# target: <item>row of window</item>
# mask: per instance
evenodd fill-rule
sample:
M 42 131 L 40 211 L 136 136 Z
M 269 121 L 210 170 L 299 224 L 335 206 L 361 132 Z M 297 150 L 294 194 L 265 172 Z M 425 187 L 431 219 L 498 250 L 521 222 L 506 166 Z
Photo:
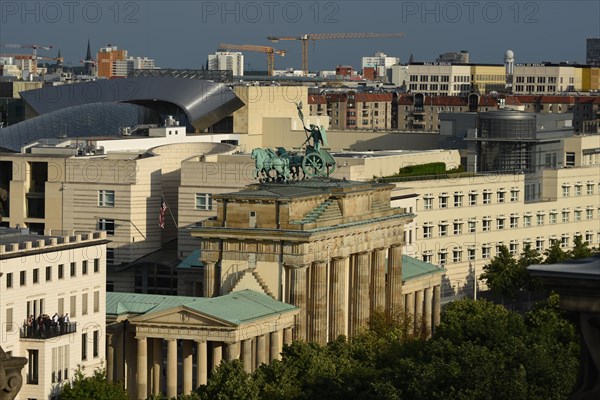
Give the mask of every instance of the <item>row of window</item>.
M 439 208 L 448 208 L 450 203 L 449 199 L 451 196 L 447 193 L 440 193 L 438 196 L 438 204 Z M 461 207 L 465 204 L 464 199 L 465 195 L 460 192 L 455 192 L 452 197 L 453 199 L 452 203 L 454 207 Z M 434 197 L 432 194 L 428 194 L 423 197 L 424 203 L 424 209 L 429 210 L 433 208 Z M 479 193 L 473 193 L 467 193 L 468 200 L 467 204 L 470 206 L 477 206 L 478 204 Z M 507 201 L 506 190 L 500 188 L 496 193 L 496 203 L 504 203 Z M 492 197 L 493 193 L 490 191 L 482 192 L 482 203 L 485 205 L 492 203 Z M 520 189 L 512 189 L 508 198 L 512 202 L 518 202 Z
M 465 261 L 472 261 L 476 260 L 476 253 L 477 249 L 474 247 L 468 247 L 466 251 L 461 248 L 455 248 L 451 250 L 444 249 L 437 252 L 437 260 L 434 259 L 434 251 L 424 251 L 422 254 L 423 261 L 433 264 L 435 260 L 438 265 L 444 265 L 450 262 L 457 263 Z M 546 238 L 540 237 L 533 242 L 529 240 L 523 240 L 523 250 L 528 243 L 533 248 L 539 252 L 543 252 L 545 249 Z M 552 238 L 548 239 L 548 247 L 552 246 L 553 242 L 560 241 L 560 247 L 567 250 L 571 245 L 571 240 L 570 235 L 566 234 L 559 238 Z M 481 246 L 480 257 L 483 259 L 488 259 L 492 257 L 491 253 L 492 245 L 488 243 Z M 518 256 L 520 249 L 520 244 L 515 241 L 511 241 L 507 247 L 511 255 Z M 593 232 L 586 232 L 584 237 L 586 242 L 591 243 L 593 240 Z M 496 249 L 496 256 L 500 253 L 500 247 L 505 243 L 499 243 L 495 245 Z M 598 240 L 600 243 L 600 233 L 598 233 Z
M 501 216 L 497 216 L 495 226 L 496 230 L 502 230 L 508 228 L 512 229 L 519 228 L 519 222 L 520 216 L 513 215 L 509 217 Z M 546 221 L 546 216 L 543 212 L 536 215 L 523 215 L 523 227 L 531 227 L 535 218 L 536 225 L 544 225 Z M 438 236 L 443 237 L 449 235 L 449 229 L 450 223 L 446 221 L 442 221 L 438 223 Z M 433 237 L 433 233 L 434 223 L 427 222 L 422 225 L 423 231 L 423 238 L 429 238 Z M 463 227 L 464 221 L 454 221 L 452 224 L 452 231 L 454 235 L 462 235 L 464 231 Z M 492 231 L 492 217 L 484 217 L 481 222 L 483 232 Z M 471 220 L 467 222 L 467 233 L 475 233 L 477 230 L 477 220 Z M 571 212 L 564 209 L 561 213 L 561 219 L 562 223 L 566 223 L 571 222 Z M 548 224 L 556 224 L 558 220 L 558 211 L 553 211 L 548 214 Z M 583 210 L 573 210 L 573 221 L 577 222 L 582 220 Z M 588 221 L 594 218 L 594 208 L 587 208 L 585 211 L 585 216 Z
M 45 269 L 45 282 L 51 282 L 55 277 L 53 272 L 54 270 L 53 266 L 47 266 Z M 39 284 L 41 280 L 40 272 L 40 268 L 34 268 L 32 271 L 32 284 Z M 19 286 L 27 286 L 27 270 L 22 270 L 19 274 Z M 60 263 L 57 267 L 57 273 L 56 278 L 60 280 L 65 278 L 65 265 Z M 76 262 L 70 262 L 69 277 L 76 277 L 78 273 L 77 264 Z M 12 288 L 14 285 L 13 273 L 11 272 L 6 274 L 6 288 Z M 81 275 L 88 275 L 89 271 L 88 260 L 84 260 L 81 264 Z M 100 259 L 97 258 L 93 260 L 93 273 L 100 273 Z
M 583 184 L 578 183 L 573 186 L 573 191 L 571 191 L 572 186 L 568 183 L 564 183 L 562 186 L 562 193 L 563 197 L 570 197 L 572 192 L 576 196 L 581 196 L 583 192 Z M 594 183 L 586 183 L 586 195 L 594 195 Z

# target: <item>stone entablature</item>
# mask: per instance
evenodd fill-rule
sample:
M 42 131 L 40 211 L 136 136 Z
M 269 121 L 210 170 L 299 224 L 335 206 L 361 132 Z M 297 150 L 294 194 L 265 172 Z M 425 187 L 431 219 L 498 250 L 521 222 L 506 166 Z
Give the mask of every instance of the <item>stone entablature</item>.
M 46 237 L 44 239 L 18 242 L 4 245 L 0 243 L 0 259 L 16 257 L 23 253 L 31 254 L 32 251 L 39 250 L 45 252 L 62 250 L 65 246 L 72 245 L 89 245 L 90 242 L 99 240 L 106 239 L 106 231 L 98 231 L 89 233 L 69 235 L 68 236 Z

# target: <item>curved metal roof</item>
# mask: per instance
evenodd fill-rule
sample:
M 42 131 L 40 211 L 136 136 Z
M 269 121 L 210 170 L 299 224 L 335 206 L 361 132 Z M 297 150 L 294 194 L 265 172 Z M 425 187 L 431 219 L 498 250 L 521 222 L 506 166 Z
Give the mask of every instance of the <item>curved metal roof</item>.
M 101 80 L 58 86 L 52 86 L 34 90 L 21 92 L 21 97 L 39 116 L 66 108 L 89 103 L 162 101 L 174 104 L 183 110 L 194 127 L 199 130 L 208 127 L 245 105 L 229 87 L 223 84 L 195 79 L 168 77 L 134 77 L 129 78 L 106 80 Z
M 160 123 L 160 116 L 148 108 L 140 105 L 124 103 L 91 103 L 65 108 L 36 117 L 5 128 L 0 131 L 0 147 L 12 151 L 19 152 L 24 145 L 44 138 L 69 137 L 118 136 L 122 127 L 129 127 L 141 124 Z

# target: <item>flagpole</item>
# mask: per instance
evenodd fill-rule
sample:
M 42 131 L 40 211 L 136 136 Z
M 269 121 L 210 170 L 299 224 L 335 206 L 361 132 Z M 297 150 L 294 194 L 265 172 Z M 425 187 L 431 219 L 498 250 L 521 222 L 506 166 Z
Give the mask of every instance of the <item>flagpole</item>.
M 165 197 L 163 193 L 161 191 L 161 194 L 162 198 L 167 206 L 167 208 L 169 212 L 176 227 L 177 228 L 179 228 L 177 222 Z

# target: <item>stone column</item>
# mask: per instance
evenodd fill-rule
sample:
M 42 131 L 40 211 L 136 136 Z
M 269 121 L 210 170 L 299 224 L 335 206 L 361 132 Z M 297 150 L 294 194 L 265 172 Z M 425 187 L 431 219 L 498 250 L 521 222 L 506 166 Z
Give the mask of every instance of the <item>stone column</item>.
M 289 294 L 290 303 L 299 308 L 300 310 L 299 314 L 295 317 L 295 340 L 306 340 L 307 324 L 306 309 L 307 311 L 307 297 L 306 293 L 307 287 L 307 282 L 306 278 L 307 274 L 307 265 L 295 267 L 290 267 L 289 271 L 290 273 L 290 290 Z
M 152 380 L 153 378 L 152 387 L 153 388 L 152 393 L 155 395 L 159 395 L 161 392 L 161 381 L 162 355 L 162 338 L 153 338 L 152 341 L 153 360 L 152 371 Z
M 440 324 L 441 304 L 441 287 L 440 285 L 436 285 L 433 290 L 433 326 L 434 332 L 436 327 Z
M 118 381 L 126 382 L 126 379 L 124 369 L 124 358 L 125 350 L 123 344 L 123 339 L 124 335 L 122 325 L 119 328 L 119 333 L 113 336 L 113 342 L 116 348 L 115 355 L 114 359 L 115 359 L 114 367 L 115 375 L 115 380 Z
M 218 367 L 222 360 L 223 356 L 223 344 L 220 342 L 212 342 L 211 347 L 212 345 L 212 354 L 213 364 L 212 368 L 215 369 Z
M 204 265 L 204 297 L 214 297 L 219 295 L 219 277 L 217 276 L 217 272 L 216 263 L 212 262 L 206 262 Z
M 197 341 L 197 359 L 196 382 L 196 388 L 207 383 L 207 371 L 208 367 L 207 362 L 207 341 Z
M 114 379 L 114 364 L 115 360 L 114 355 L 114 344 L 113 342 L 115 337 L 113 334 L 107 333 L 107 350 L 106 348 L 107 354 L 107 381 L 111 383 Z
M 310 337 L 309 335 L 310 340 L 324 346 L 327 342 L 327 272 L 326 263 L 322 261 L 318 261 L 313 263 L 311 270 L 311 312 Z
M 167 339 L 167 398 L 177 397 L 177 365 L 178 367 L 177 358 L 177 339 Z
M 240 342 L 234 342 L 232 343 L 227 343 L 226 346 L 226 360 L 229 361 L 240 358 Z
M 426 337 L 430 339 L 432 332 L 431 325 L 432 327 L 432 291 L 431 287 L 427 287 L 424 291 L 423 317 L 423 325 L 425 332 Z
M 374 250 L 372 254 L 372 266 L 371 297 L 371 313 L 376 310 L 385 310 L 385 273 L 387 249 L 383 248 L 379 248 Z
M 270 332 L 270 361 L 277 360 L 281 359 L 280 352 L 280 331 Z
M 415 292 L 415 305 L 414 307 L 415 311 L 414 322 L 414 326 L 415 334 L 419 336 L 423 333 L 423 289 Z
M 369 292 L 370 274 L 370 262 L 371 254 L 366 252 L 355 254 L 356 261 L 354 270 L 353 295 L 354 304 L 353 311 L 353 324 L 351 332 L 352 336 L 356 334 L 360 328 L 368 326 L 370 306 Z
M 284 344 L 289 345 L 293 342 L 293 329 L 291 328 L 285 328 L 284 331 Z
M 193 386 L 193 342 L 190 340 L 182 340 L 182 350 L 183 382 L 182 388 L 184 396 L 191 393 Z
M 386 311 L 389 315 L 397 317 L 401 314 L 403 308 L 402 285 L 402 248 L 401 244 L 397 244 L 390 247 L 388 254 L 388 284 L 386 294 Z
M 330 306 L 329 329 L 329 340 L 336 340 L 340 335 L 347 335 L 346 324 L 347 313 L 346 278 L 347 263 L 348 257 L 341 257 L 332 259 L 330 266 Z
M 242 341 L 242 357 L 243 361 L 244 369 L 247 373 L 251 373 L 253 371 L 252 358 L 252 340 L 250 339 L 246 339 Z
M 147 369 L 147 341 L 146 337 L 136 337 L 137 341 L 137 380 L 136 384 L 137 390 L 137 399 L 141 400 L 145 400 L 147 397 L 147 380 L 148 376 Z
M 408 321 L 413 321 L 415 316 L 414 301 L 415 294 L 414 293 L 409 293 L 405 295 L 406 299 L 405 316 L 405 317 L 408 323 Z
M 266 335 L 262 335 L 257 337 L 257 347 L 256 345 L 257 351 L 257 367 L 258 367 L 262 364 L 266 364 L 268 359 L 267 355 L 266 342 Z

